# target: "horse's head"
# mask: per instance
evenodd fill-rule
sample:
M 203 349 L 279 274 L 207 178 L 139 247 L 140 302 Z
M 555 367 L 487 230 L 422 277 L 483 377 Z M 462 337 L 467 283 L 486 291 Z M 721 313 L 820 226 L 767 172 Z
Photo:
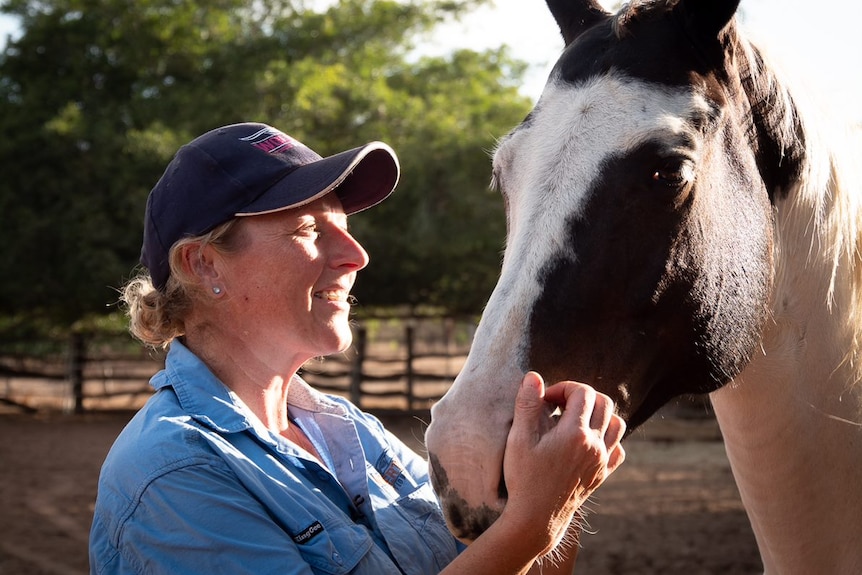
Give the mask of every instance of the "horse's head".
M 549 383 L 564 378 L 587 383 L 612 397 L 631 431 L 676 395 L 714 391 L 737 375 L 759 345 L 773 282 L 773 197 L 783 192 L 798 170 L 799 158 L 788 157 L 783 139 L 795 128 L 788 104 L 761 73 L 759 52 L 738 36 L 734 15 L 739 0 L 686 0 L 628 5 L 617 15 L 607 14 L 591 0 L 548 2 L 567 44 L 534 111 L 500 143 L 494 157 L 494 178 L 507 206 L 508 237 L 501 275 L 482 318 L 466 365 L 445 397 L 434 408 L 426 438 L 434 482 L 453 533 L 466 540 L 473 539 L 497 517 L 505 502 L 502 459 L 518 384 L 526 370 L 537 370 Z

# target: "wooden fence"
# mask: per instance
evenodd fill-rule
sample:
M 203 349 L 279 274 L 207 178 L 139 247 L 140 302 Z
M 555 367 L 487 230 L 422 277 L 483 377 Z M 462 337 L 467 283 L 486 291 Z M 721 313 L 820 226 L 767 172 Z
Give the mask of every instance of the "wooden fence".
M 370 319 L 354 326 L 354 346 L 340 355 L 309 361 L 300 373 L 312 385 L 321 390 L 347 397 L 364 409 L 424 410 L 443 395 L 464 363 L 474 329 L 473 322 L 435 316 L 431 318 L 414 318 Z M 76 334 L 61 345 L 55 342 L 46 353 L 44 342 L 22 346 L 19 341 L 14 352 L 0 350 L 0 407 L 26 411 L 46 410 L 79 413 L 90 411 L 138 409 L 150 395 L 149 378 L 164 366 L 164 355 L 132 344 L 118 347 L 103 336 Z M 42 350 L 37 353 L 21 352 L 23 346 Z

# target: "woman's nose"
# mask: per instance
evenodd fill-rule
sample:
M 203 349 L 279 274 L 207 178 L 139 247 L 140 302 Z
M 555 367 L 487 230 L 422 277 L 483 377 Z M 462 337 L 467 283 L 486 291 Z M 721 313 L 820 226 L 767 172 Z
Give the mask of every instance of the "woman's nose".
M 367 252 L 357 240 L 345 229 L 341 229 L 336 233 L 337 241 L 337 246 L 333 253 L 332 263 L 334 267 L 348 267 L 356 271 L 363 269 L 369 262 L 369 257 Z

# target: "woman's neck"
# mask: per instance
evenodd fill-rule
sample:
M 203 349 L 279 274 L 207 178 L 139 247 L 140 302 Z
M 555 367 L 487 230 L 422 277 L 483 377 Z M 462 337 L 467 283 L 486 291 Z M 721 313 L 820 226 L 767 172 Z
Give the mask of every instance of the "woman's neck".
M 277 361 L 272 358 L 275 354 L 267 354 L 250 346 L 248 340 L 224 333 L 214 333 L 210 330 L 188 330 L 183 343 L 203 361 L 214 374 L 245 403 L 267 428 L 276 433 L 281 433 L 289 427 L 287 401 L 290 384 L 302 362 L 291 361 L 288 353 L 281 354 Z

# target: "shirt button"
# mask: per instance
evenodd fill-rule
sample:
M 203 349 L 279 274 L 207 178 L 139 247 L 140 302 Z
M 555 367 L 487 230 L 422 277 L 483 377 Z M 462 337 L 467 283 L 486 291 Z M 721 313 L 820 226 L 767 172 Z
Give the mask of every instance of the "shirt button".
M 333 561 L 339 565 L 341 565 L 342 561 L 339 553 L 338 552 L 334 552 L 333 551 L 332 556 Z

